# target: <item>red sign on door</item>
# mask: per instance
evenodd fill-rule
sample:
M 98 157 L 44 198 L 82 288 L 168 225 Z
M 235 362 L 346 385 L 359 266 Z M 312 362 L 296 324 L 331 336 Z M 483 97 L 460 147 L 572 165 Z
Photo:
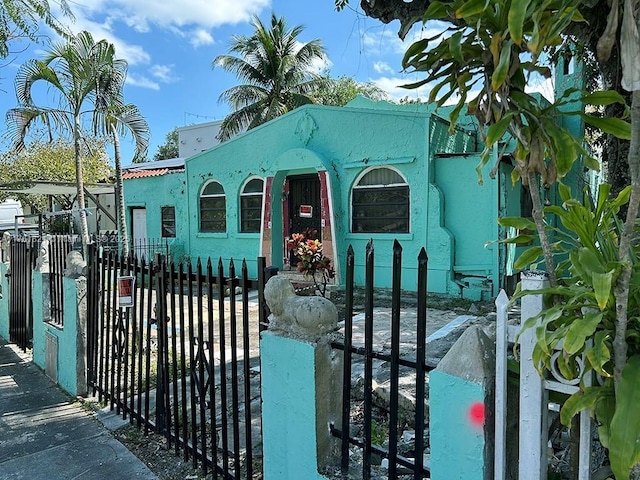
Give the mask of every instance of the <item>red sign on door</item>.
M 310 205 L 300 205 L 299 208 L 299 216 L 302 218 L 312 218 L 313 214 L 313 207 Z

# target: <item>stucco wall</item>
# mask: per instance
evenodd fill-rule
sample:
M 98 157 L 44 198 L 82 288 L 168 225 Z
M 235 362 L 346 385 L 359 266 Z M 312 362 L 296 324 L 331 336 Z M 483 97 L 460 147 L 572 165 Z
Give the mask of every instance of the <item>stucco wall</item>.
M 187 223 L 187 216 L 186 189 L 184 171 L 157 176 L 132 179 L 123 182 L 128 228 L 131 235 L 131 208 L 142 207 L 146 209 L 147 227 L 147 234 L 149 238 L 160 239 L 162 231 L 161 226 L 161 207 L 166 206 L 174 206 L 176 219 L 176 238 L 166 238 L 174 258 L 178 258 L 188 250 L 188 243 L 189 239 Z

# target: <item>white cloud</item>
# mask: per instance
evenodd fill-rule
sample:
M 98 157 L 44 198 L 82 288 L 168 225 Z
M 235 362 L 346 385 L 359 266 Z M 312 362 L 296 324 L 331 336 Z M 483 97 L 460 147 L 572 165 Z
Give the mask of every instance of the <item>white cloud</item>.
M 420 99 L 425 102 L 428 98 L 430 90 L 430 86 L 426 85 L 416 89 L 410 89 L 402 88 L 401 85 L 405 85 L 416 80 L 400 77 L 381 77 L 376 79 L 371 80 L 374 84 L 387 93 L 393 101 L 398 101 L 403 98 L 407 97 L 411 99 Z
M 373 67 L 376 72 L 380 74 L 385 73 L 389 73 L 393 74 L 397 72 L 387 63 L 382 61 L 376 61 L 378 62 L 374 62 Z
M 178 76 L 174 74 L 173 69 L 173 65 L 157 65 L 150 66 L 149 72 L 153 77 L 157 79 L 163 83 L 173 83 L 179 80 Z
M 144 76 L 129 73 L 126 80 L 126 84 L 133 86 L 154 90 L 160 90 L 160 85 L 156 82 Z
M 554 82 L 553 78 L 544 78 L 539 76 L 531 79 L 528 83 L 525 88 L 526 93 L 540 93 L 544 97 L 550 102 L 553 103 L 554 101 Z
M 202 28 L 198 28 L 189 34 L 191 46 L 192 45 L 195 47 L 206 45 L 210 45 L 214 43 L 213 36 L 209 32 Z

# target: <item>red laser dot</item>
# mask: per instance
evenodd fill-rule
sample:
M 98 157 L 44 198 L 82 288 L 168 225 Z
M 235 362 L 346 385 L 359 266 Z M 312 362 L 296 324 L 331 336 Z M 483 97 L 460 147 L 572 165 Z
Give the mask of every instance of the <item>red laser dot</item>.
M 477 403 L 472 404 L 469 410 L 468 416 L 471 423 L 476 426 L 482 426 L 485 421 L 485 407 L 484 403 L 480 402 L 475 402 Z

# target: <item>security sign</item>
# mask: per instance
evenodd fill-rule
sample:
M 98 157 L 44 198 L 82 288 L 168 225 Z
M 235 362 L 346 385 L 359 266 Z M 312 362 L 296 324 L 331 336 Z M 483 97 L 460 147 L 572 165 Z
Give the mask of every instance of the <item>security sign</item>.
M 313 206 L 309 205 L 300 205 L 299 208 L 299 216 L 302 218 L 312 218 L 313 214 Z
M 135 276 L 121 276 L 117 278 L 118 305 L 121 307 L 130 307 L 134 305 L 133 298 Z

